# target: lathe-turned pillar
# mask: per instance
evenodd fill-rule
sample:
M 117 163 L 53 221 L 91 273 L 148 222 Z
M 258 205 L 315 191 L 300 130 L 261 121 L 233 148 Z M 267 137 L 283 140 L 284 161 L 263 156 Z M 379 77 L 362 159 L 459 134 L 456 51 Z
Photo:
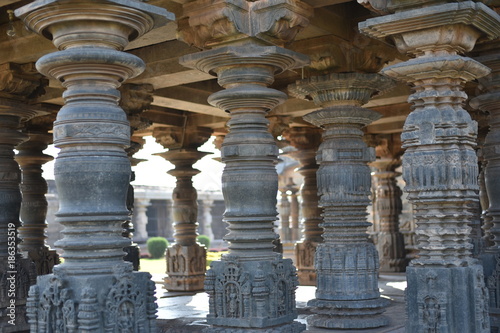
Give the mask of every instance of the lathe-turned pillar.
M 371 224 L 366 221 L 366 208 L 370 204 L 371 184 L 370 170 L 367 164 L 375 159 L 375 151 L 364 143 L 362 128 L 380 117 L 377 112 L 362 107 L 374 93 L 387 90 L 393 85 L 393 81 L 378 74 L 346 73 L 336 73 L 300 80 L 287 88 L 291 94 L 300 98 L 310 97 L 323 108 L 304 116 L 305 120 L 323 129 L 323 139 L 316 156 L 319 167 L 317 175 L 318 183 L 319 204 L 323 209 L 323 243 L 319 244 L 316 250 L 315 265 L 317 272 L 317 285 L 316 298 L 307 303 L 314 314 L 306 318 L 309 325 L 327 328 L 366 328 L 384 326 L 389 322 L 382 314 L 388 301 L 381 298 L 378 287 L 378 275 L 379 261 L 376 247 L 368 240 L 367 227 Z
M 401 52 L 415 57 L 411 59 L 385 68 L 383 74 L 412 84 L 414 92 L 408 99 L 414 106 L 405 123 L 401 137 L 405 151 L 403 158 L 403 175 L 409 200 L 413 203 L 419 257 L 411 262 L 406 272 L 408 285 L 406 292 L 408 322 L 406 332 L 490 332 L 490 326 L 488 317 L 487 292 L 484 282 L 483 267 L 471 256 L 470 225 L 476 217 L 478 194 L 478 164 L 474 148 L 476 144 L 477 125 L 462 106 L 467 97 L 463 90 L 464 83 L 489 74 L 489 69 L 477 61 L 459 54 L 472 50 L 478 38 L 493 39 L 500 35 L 500 17 L 484 4 L 470 1 L 445 3 L 438 1 L 427 1 L 420 3 L 393 0 L 382 4 L 378 2 L 372 4 L 376 10 L 395 14 L 370 19 L 359 24 L 361 31 L 373 37 L 382 38 L 391 37 Z
M 217 75 L 219 84 L 225 89 L 210 96 L 208 102 L 230 113 L 229 130 L 221 146 L 222 160 L 225 164 L 222 179 L 222 186 L 226 209 L 223 220 L 228 224 L 228 234 L 223 238 L 229 242 L 229 254 L 223 256 L 221 261 L 212 262 L 205 281 L 205 289 L 209 296 L 209 311 L 207 322 L 212 325 L 211 332 L 285 332 L 290 333 L 303 331 L 305 325 L 293 321 L 297 316 L 295 305 L 296 273 L 292 261 L 273 251 L 276 235 L 273 229 L 276 216 L 278 177 L 275 167 L 278 151 L 274 138 L 268 130 L 269 121 L 265 117 L 268 112 L 286 99 L 286 94 L 268 87 L 274 80 L 274 75 L 288 69 L 305 64 L 307 58 L 299 54 L 271 44 L 292 40 L 296 33 L 307 24 L 310 8 L 300 2 L 279 0 L 266 2 L 242 2 L 243 8 L 235 7 L 232 2 L 218 1 L 194 1 L 184 5 L 185 13 L 189 18 L 190 27 L 183 30 L 182 19 L 179 25 L 183 38 L 202 48 L 213 47 L 213 49 L 185 56 L 180 60 L 183 65 Z M 227 34 L 222 34 L 218 28 L 211 25 L 214 20 L 223 25 Z
M 319 166 L 316 162 L 315 158 L 321 139 L 321 129 L 313 127 L 292 127 L 286 130 L 283 135 L 290 144 L 298 150 L 286 153 L 286 155 L 298 160 L 301 165 L 297 170 L 303 177 L 303 182 L 300 188 L 300 193 L 302 200 L 301 206 L 303 230 L 302 231 L 303 237 L 295 246 L 295 261 L 297 268 L 297 273 L 300 285 L 307 285 L 316 286 L 316 270 L 314 266 L 314 258 L 317 245 L 323 241 L 322 234 L 323 230 L 319 225 L 323 220 L 321 216 L 322 210 L 319 206 L 319 200 L 316 174 Z
M 166 271 L 167 275 L 164 280 L 164 288 L 170 291 L 190 291 L 203 290 L 204 286 L 206 267 L 206 248 L 197 242 L 198 214 L 197 192 L 192 183 L 192 177 L 201 172 L 193 167 L 194 163 L 210 153 L 198 151 L 198 147 L 208 140 L 212 132 L 209 128 L 187 126 L 183 128 L 172 127 L 166 128 L 155 128 L 153 134 L 159 143 L 170 150 L 157 154 L 176 166 L 168 173 L 176 178 L 176 186 L 173 191 L 172 196 L 173 223 L 175 243 L 168 248 L 166 254 Z
M 28 316 L 31 333 L 63 332 L 155 332 L 156 328 L 155 286 L 148 273 L 132 271 L 132 264 L 123 260 L 123 247 L 130 245 L 130 240 L 122 236 L 123 224 L 130 218 L 126 203 L 130 177 L 130 162 L 124 149 L 130 144 L 130 127 L 126 115 L 118 105 L 120 95 L 117 89 L 123 81 L 140 74 L 145 67 L 141 59 L 122 51 L 128 42 L 174 18 L 163 9 L 135 1 L 106 1 L 84 2 L 45 0 L 31 3 L 16 10 L 16 14 L 34 31 L 50 38 L 60 51 L 43 56 L 37 63 L 37 68 L 41 73 L 59 80 L 66 89 L 63 95 L 65 104 L 58 113 L 53 129 L 55 146 L 61 149 L 55 163 L 55 178 L 60 204 L 56 219 L 64 226 L 63 237 L 55 244 L 64 250 L 64 263 L 53 268 L 55 273 L 38 277 L 37 284 L 31 287 L 28 300 Z
M 485 212 L 485 219 L 489 222 L 485 231 L 486 246 L 480 257 L 484 267 L 485 280 L 489 295 L 489 310 L 492 332 L 497 332 L 500 328 L 500 200 L 499 195 L 500 155 L 500 42 L 486 44 L 479 48 L 482 52 L 474 59 L 489 67 L 492 71 L 489 75 L 479 79 L 481 93 L 470 101 L 470 106 L 489 113 L 489 131 L 486 136 L 482 150 L 484 170 L 484 180 L 487 194 L 488 206 Z
M 21 249 L 20 212 L 22 201 L 21 186 L 21 171 L 18 164 L 14 158 L 14 148 L 29 139 L 28 135 L 21 132 L 22 123 L 40 114 L 40 112 L 28 105 L 30 98 L 39 96 L 38 90 L 46 84 L 35 70 L 33 64 L 25 64 L 21 65 L 9 63 L 0 64 L 0 315 L 0 332 L 23 332 L 29 330 L 26 314 L 27 297 L 30 286 L 35 283 L 36 275 L 35 266 L 31 258 Z M 27 242 L 32 244 L 34 239 L 43 243 L 43 230 L 41 235 L 37 232 L 33 239 L 28 237 Z

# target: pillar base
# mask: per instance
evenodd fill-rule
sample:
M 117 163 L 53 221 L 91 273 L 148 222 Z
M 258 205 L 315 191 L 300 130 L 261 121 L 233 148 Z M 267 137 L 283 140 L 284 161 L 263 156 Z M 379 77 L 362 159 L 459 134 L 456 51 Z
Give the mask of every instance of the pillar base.
M 429 332 L 452 333 L 457 332 L 482 333 L 490 332 L 490 324 L 488 318 L 488 306 L 485 302 L 488 291 L 484 284 L 483 268 L 479 265 L 473 265 L 466 267 L 435 268 L 431 267 L 407 267 L 407 274 L 408 286 L 406 290 L 407 306 L 407 319 L 406 333 Z
M 9 267 L 10 263 L 6 260 L 0 261 L 0 280 L 3 285 L 0 291 L 0 331 L 5 333 L 16 332 L 25 332 L 29 331 L 29 327 L 26 315 L 26 300 L 30 286 L 35 282 L 35 267 L 31 259 L 20 258 L 16 258 L 16 262 L 14 267 Z M 16 300 L 13 306 L 11 300 Z
M 141 272 L 132 272 L 132 265 L 117 265 L 113 275 L 71 276 L 65 275 L 62 269 L 53 274 L 38 277 L 37 284 L 31 287 L 28 299 L 28 315 L 31 333 L 60 332 L 145 332 L 156 332 L 156 320 L 155 285 L 149 273 Z
M 126 254 L 124 257 L 124 261 L 126 261 L 132 263 L 133 269 L 135 271 L 139 271 L 140 267 L 140 249 L 138 245 L 134 243 L 134 244 L 131 245 L 123 248 L 123 249 Z
M 205 288 L 210 298 L 210 309 L 207 319 L 208 324 L 213 325 L 213 332 L 237 332 L 241 331 L 276 332 L 300 332 L 306 329 L 305 325 L 293 321 L 297 316 L 295 301 L 295 290 L 297 286 L 297 276 L 291 260 L 279 258 L 273 260 L 251 261 L 242 261 L 237 257 L 226 255 L 221 261 L 213 262 L 210 269 L 207 273 Z
M 314 299 L 309 301 L 307 305 L 311 308 L 311 312 L 316 313 L 307 318 L 307 323 L 312 326 L 324 328 L 339 329 L 357 329 L 374 328 L 384 326 L 388 324 L 388 320 L 386 316 L 381 315 L 389 304 L 389 300 L 381 298 L 376 299 L 351 301 L 338 301 Z
M 41 247 L 35 250 L 28 250 L 28 256 L 34 263 L 36 268 L 36 272 L 37 276 L 51 274 L 54 266 L 60 263 L 59 256 L 56 251 L 49 248 L 45 246 L 46 247 Z
M 167 267 L 167 275 L 164 279 L 164 288 L 170 291 L 198 291 L 204 289 L 204 284 L 206 268 L 206 248 L 196 243 L 188 246 L 184 246 L 176 244 L 168 248 L 166 255 Z
M 302 242 L 296 243 L 295 249 L 295 253 L 297 272 L 299 283 L 299 285 L 304 286 L 316 286 L 317 281 L 317 277 L 316 270 L 314 266 L 314 258 L 318 242 L 304 241 Z
M 202 333 L 246 333 L 244 332 L 253 333 L 298 333 L 302 332 L 306 329 L 306 325 L 298 322 L 293 322 L 293 323 L 285 325 L 273 327 L 263 328 L 247 328 L 249 329 L 241 328 L 236 328 L 228 327 L 230 328 L 218 327 L 212 327 L 204 329 Z
M 490 249 L 486 249 L 485 253 L 481 254 L 480 259 L 484 268 L 485 283 L 489 292 L 489 311 L 491 331 L 492 332 L 496 333 L 500 331 L 500 254 L 496 248 L 492 248 Z

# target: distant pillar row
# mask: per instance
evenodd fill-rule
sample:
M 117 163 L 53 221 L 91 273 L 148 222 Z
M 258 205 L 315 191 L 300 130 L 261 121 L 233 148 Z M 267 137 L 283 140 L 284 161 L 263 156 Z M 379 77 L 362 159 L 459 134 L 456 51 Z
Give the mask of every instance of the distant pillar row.
M 323 220 L 321 216 L 322 210 L 319 206 L 319 200 L 316 174 L 319 166 L 316 162 L 315 158 L 321 139 L 321 129 L 313 127 L 295 127 L 285 130 L 283 136 L 298 150 L 286 153 L 286 155 L 298 160 L 301 165 L 297 170 L 303 177 L 303 182 L 300 188 L 300 194 L 302 199 L 301 208 L 303 231 L 302 229 L 303 238 L 295 244 L 295 261 L 297 268 L 297 272 L 300 285 L 305 285 L 316 286 L 316 270 L 314 266 L 314 259 L 317 247 L 319 243 L 323 242 L 322 234 L 323 230 L 320 226 Z
M 368 241 L 366 212 L 371 192 L 371 175 L 367 163 L 375 159 L 374 148 L 368 148 L 364 142 L 362 128 L 380 117 L 379 113 L 362 107 L 375 92 L 387 90 L 393 85 L 393 81 L 377 74 L 346 73 L 338 74 L 334 73 L 301 80 L 289 86 L 290 94 L 300 98 L 312 97 L 315 103 L 323 108 L 304 116 L 305 120 L 323 129 L 323 139 L 316 156 L 319 167 L 317 174 L 318 182 L 319 206 L 323 208 L 323 234 L 324 242 L 318 245 L 316 252 L 315 265 L 317 272 L 317 283 L 316 298 L 308 302 L 313 314 L 307 318 L 309 325 L 326 328 L 341 328 L 345 329 L 378 327 L 388 324 L 387 318 L 381 315 L 388 302 L 381 298 L 378 287 L 378 278 L 379 258 L 374 245 Z
M 143 60 L 122 51 L 129 41 L 168 21 L 169 12 L 150 5 L 127 0 L 116 3 L 111 0 L 87 3 L 67 1 L 35 2 L 16 10 L 16 14 L 34 31 L 50 38 L 60 51 L 43 56 L 37 63 L 37 69 L 43 74 L 59 80 L 66 89 L 63 95 L 65 104 L 58 113 L 53 128 L 55 146 L 61 149 L 56 159 L 54 172 L 60 203 L 56 218 L 64 227 L 63 238 L 55 244 L 64 251 L 64 263 L 53 268 L 55 273 L 38 277 L 37 283 L 30 289 L 28 301 L 28 316 L 31 333 L 62 332 L 156 332 L 156 320 L 155 286 L 148 273 L 133 272 L 131 263 L 123 261 L 123 248 L 130 245 L 130 240 L 122 236 L 123 225 L 129 218 L 126 201 L 131 172 L 130 162 L 124 149 L 130 144 L 130 127 L 126 115 L 118 105 L 120 95 L 117 89 L 123 81 L 140 74 L 144 68 Z
M 193 186 L 192 177 L 201 172 L 197 169 L 193 168 L 193 164 L 210 153 L 198 151 L 197 148 L 207 141 L 212 133 L 211 129 L 200 127 L 185 126 L 184 128 L 172 127 L 155 129 L 153 134 L 159 143 L 162 143 L 165 148 L 170 148 L 167 152 L 157 154 L 173 164 L 175 168 L 167 172 L 176 178 L 176 186 L 173 191 L 172 196 L 173 223 L 175 243 L 166 250 L 166 271 L 167 275 L 164 280 L 166 289 L 172 291 L 190 291 L 203 290 L 204 286 L 206 267 L 206 248 L 197 242 L 198 214 L 197 191 Z
M 481 94 L 469 101 L 472 107 L 488 112 L 490 115 L 488 123 L 490 127 L 485 139 L 483 149 L 484 181 L 487 194 L 486 198 L 488 205 L 484 215 L 487 222 L 485 230 L 486 247 L 480 258 L 484 266 L 485 282 L 489 292 L 489 311 L 492 330 L 500 330 L 500 181 L 500 86 L 500 42 L 488 43 L 482 46 L 488 50 L 483 56 L 474 58 L 492 70 L 491 74 L 479 79 Z
M 415 58 L 382 69 L 384 74 L 411 84 L 414 91 L 409 98 L 414 108 L 406 120 L 401 138 L 406 150 L 403 159 L 403 175 L 409 200 L 413 204 L 419 257 L 411 262 L 407 270 L 407 332 L 490 332 L 490 325 L 488 315 L 487 290 L 485 285 L 482 266 L 471 256 L 470 227 L 476 217 L 478 196 L 478 165 L 475 151 L 477 126 L 462 106 L 467 97 L 462 88 L 466 82 L 488 74 L 490 69 L 476 61 L 459 54 L 472 50 L 478 38 L 494 39 L 500 35 L 500 17 L 484 4 L 468 1 L 456 3 L 444 3 L 431 1 L 411 7 L 404 1 L 395 1 L 381 7 L 379 2 L 372 2 L 376 10 L 394 14 L 369 19 L 359 25 L 361 31 L 375 38 L 393 38 L 399 51 Z
M 34 72 L 33 64 L 20 65 L 5 63 L 0 66 L 0 72 L 2 79 L 2 96 L 0 100 L 0 284 L 0 332 L 22 332 L 30 329 L 26 320 L 28 291 L 31 285 L 35 283 L 36 273 L 32 259 L 21 252 L 21 231 L 20 212 L 22 203 L 21 184 L 21 171 L 18 163 L 14 158 L 14 147 L 28 140 L 29 136 L 20 132 L 21 124 L 36 116 L 39 113 L 28 104 L 30 96 L 37 97 L 37 89 L 43 85 L 41 77 Z M 39 223 L 29 219 L 23 232 L 28 239 L 24 250 L 30 249 L 36 252 L 44 246 L 43 232 L 39 232 Z M 27 190 L 26 184 L 23 190 Z

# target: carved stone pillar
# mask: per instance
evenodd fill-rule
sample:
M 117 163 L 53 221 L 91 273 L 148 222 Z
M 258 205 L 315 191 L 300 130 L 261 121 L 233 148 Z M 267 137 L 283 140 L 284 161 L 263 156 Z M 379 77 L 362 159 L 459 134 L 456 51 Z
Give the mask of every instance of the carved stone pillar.
M 204 286 L 206 267 L 206 248 L 197 242 L 198 213 L 197 192 L 192 183 L 192 177 L 201 172 L 192 166 L 200 159 L 210 153 L 197 151 L 197 148 L 207 141 L 212 133 L 211 129 L 199 127 L 188 127 L 181 128 L 174 127 L 164 128 L 155 128 L 153 135 L 165 148 L 171 148 L 166 152 L 157 154 L 175 165 L 175 168 L 168 173 L 176 178 L 176 186 L 173 191 L 172 197 L 173 203 L 172 207 L 173 213 L 174 233 L 175 243 L 167 249 L 166 256 L 167 266 L 164 287 L 170 291 L 190 291 L 203 290 Z
M 489 222 L 485 231 L 485 239 L 489 241 L 483 253 L 480 257 L 484 267 L 485 280 L 489 293 L 489 309 L 492 332 L 498 332 L 500 328 L 500 199 L 499 197 L 500 155 L 500 59 L 500 43 L 491 43 L 488 47 L 484 46 L 485 49 L 480 56 L 474 58 L 492 69 L 491 74 L 479 80 L 481 88 L 481 94 L 470 101 L 470 106 L 490 113 L 489 121 L 490 129 L 485 138 L 483 149 L 484 181 L 487 193 L 487 197 L 489 206 L 486 211 L 486 219 Z
M 419 258 L 413 260 L 407 270 L 408 286 L 406 292 L 408 322 L 407 332 L 435 331 L 444 332 L 489 332 L 488 306 L 482 266 L 471 256 L 470 227 L 478 199 L 478 166 L 475 150 L 477 126 L 461 105 L 467 97 L 463 90 L 465 82 L 489 74 L 488 68 L 473 59 L 460 56 L 463 52 L 470 51 L 478 38 L 497 38 L 500 34 L 500 18 L 497 14 L 482 3 L 468 1 L 456 3 L 446 3 L 427 1 L 423 4 L 394 0 L 377 9 L 395 13 L 391 15 L 370 19 L 360 24 L 360 30 L 371 36 L 379 38 L 392 37 L 399 50 L 416 58 L 384 68 L 383 73 L 413 85 L 414 93 L 408 98 L 414 105 L 414 109 L 407 118 L 402 133 L 403 146 L 406 150 L 403 159 L 403 174 L 409 199 L 413 205 L 417 228 L 416 232 Z
M 135 217 L 134 222 L 134 239 L 138 242 L 142 243 L 146 242 L 148 238 L 147 225 L 148 221 L 147 212 L 147 208 L 150 203 L 150 199 L 144 198 L 139 198 L 135 197 L 134 202 L 134 213 Z
M 281 195 L 281 199 L 279 207 L 280 223 L 280 239 L 284 242 L 290 241 L 290 202 L 288 198 L 288 190 L 285 186 L 280 189 Z
M 214 202 L 214 200 L 209 197 L 207 197 L 202 200 L 203 206 L 203 225 L 204 235 L 206 235 L 212 242 L 214 239 L 214 237 L 211 224 L 212 224 L 212 212 L 211 212 Z
M 285 100 L 286 94 L 266 87 L 273 83 L 275 74 L 306 63 L 306 57 L 277 46 L 268 46 L 272 43 L 282 44 L 293 39 L 297 32 L 308 23 L 307 18 L 311 13 L 309 6 L 297 1 L 240 2 L 237 7 L 233 2 L 200 0 L 188 3 L 184 7 L 190 26 L 184 31 L 180 21 L 181 36 L 202 48 L 211 47 L 215 49 L 185 56 L 180 60 L 183 65 L 217 75 L 219 84 L 225 89 L 210 96 L 208 102 L 230 113 L 229 131 L 221 147 L 222 160 L 225 164 L 222 179 L 222 186 L 226 209 L 224 216 L 229 232 L 224 238 L 229 242 L 229 253 L 219 261 L 213 262 L 206 278 L 205 289 L 209 296 L 209 314 L 206 321 L 213 326 L 211 331 L 228 333 L 236 331 L 285 332 L 290 333 L 302 331 L 306 326 L 292 320 L 298 316 L 295 307 L 296 272 L 291 260 L 283 258 L 280 253 L 273 252 L 273 242 L 276 238 L 273 228 L 276 217 L 278 178 L 275 167 L 278 151 L 274 138 L 268 130 L 269 121 L 265 117 L 267 112 Z
M 15 148 L 19 151 L 15 158 L 21 167 L 22 173 L 21 191 L 23 197 L 20 214 L 22 226 L 19 230 L 19 234 L 23 240 L 19 247 L 22 251 L 26 251 L 36 267 L 36 271 L 37 275 L 51 274 L 54 266 L 59 263 L 59 257 L 55 250 L 51 250 L 45 243 L 46 238 L 45 229 L 47 227 L 46 218 L 48 203 L 45 196 L 48 190 L 47 184 L 45 180 L 42 176 L 42 165 L 47 162 L 51 161 L 54 157 L 42 153 L 52 141 L 52 135 L 47 133 L 47 131 L 41 132 L 29 131 L 25 134 L 29 135 L 29 139 Z
M 130 144 L 130 130 L 126 115 L 118 105 L 120 95 L 117 89 L 122 81 L 140 74 L 145 64 L 138 58 L 122 51 L 128 42 L 168 20 L 169 13 L 162 9 L 135 1 L 111 1 L 82 2 L 46 0 L 31 3 L 16 10 L 16 14 L 34 31 L 51 39 L 60 51 L 43 56 L 37 63 L 37 68 L 41 73 L 58 79 L 66 89 L 63 96 L 65 101 L 54 124 L 54 144 L 61 149 L 55 164 L 55 179 L 59 194 L 60 206 L 55 218 L 64 226 L 63 238 L 55 244 L 64 250 L 64 263 L 55 267 L 53 274 L 38 277 L 37 284 L 30 288 L 28 312 L 31 332 L 154 332 L 156 328 L 155 286 L 148 273 L 132 271 L 132 264 L 123 260 L 123 247 L 130 245 L 130 240 L 122 236 L 122 224 L 130 218 L 126 203 L 130 175 L 130 163 L 124 148 Z
M 297 170 L 303 177 L 303 182 L 300 189 L 300 194 L 302 198 L 301 210 L 302 212 L 303 237 L 295 246 L 295 261 L 297 268 L 297 272 L 300 285 L 307 285 L 316 286 L 316 271 L 314 265 L 314 258 L 317 246 L 319 243 L 323 242 L 322 234 L 323 230 L 319 225 L 323 220 L 321 216 L 322 210 L 319 206 L 319 200 L 316 174 L 319 166 L 316 162 L 315 157 L 321 138 L 321 131 L 319 128 L 307 127 L 292 127 L 284 132 L 283 136 L 298 150 L 286 153 L 286 155 L 298 160 L 301 165 Z
M 366 213 L 366 208 L 370 204 L 371 184 L 370 170 L 367 163 L 375 159 L 375 151 L 364 144 L 362 128 L 380 117 L 379 113 L 362 107 L 374 93 L 386 90 L 392 86 L 393 81 L 377 74 L 345 73 L 318 76 L 298 81 L 289 87 L 289 92 L 296 97 L 303 98 L 310 97 L 323 108 L 304 116 L 305 120 L 323 129 L 323 140 L 315 157 L 319 165 L 318 174 L 318 191 L 320 198 L 319 205 L 324 209 L 322 226 L 324 242 L 318 245 L 316 252 L 315 265 L 317 272 L 317 284 L 316 299 L 309 301 L 308 305 L 314 314 L 307 318 L 309 325 L 327 328 L 364 328 L 384 326 L 389 322 L 382 314 L 388 301 L 380 298 L 378 287 L 378 255 L 374 245 L 368 241 Z
M 299 189 L 294 182 L 292 178 L 289 178 L 287 185 L 288 190 L 290 199 L 290 225 L 291 223 L 290 232 L 290 241 L 294 242 L 298 240 L 300 231 L 299 230 L 299 212 L 298 191 Z
M 22 197 L 20 189 L 21 177 L 21 171 L 18 164 L 14 158 L 14 147 L 29 139 L 26 134 L 20 132 L 21 124 L 26 121 L 36 116 L 38 112 L 28 105 L 29 98 L 39 96 L 37 90 L 44 85 L 40 75 L 34 71 L 33 64 L 18 65 L 10 63 L 0 64 L 0 315 L 0 332 L 26 332 L 29 328 L 26 316 L 26 306 L 29 287 L 35 283 L 36 275 L 35 266 L 30 258 L 21 253 L 20 211 L 22 202 Z M 36 238 L 43 236 L 43 232 L 34 236 Z M 34 238 L 27 238 L 28 242 L 32 243 Z
M 396 182 L 396 178 L 402 174 L 394 170 L 400 165 L 400 161 L 388 158 L 381 158 L 369 164 L 377 170 L 371 174 L 376 179 L 375 184 L 375 196 L 374 209 L 378 219 L 377 241 L 376 246 L 379 256 L 380 272 L 404 272 L 406 268 L 408 261 L 406 257 L 403 234 L 399 230 L 399 216 L 402 210 L 401 191 Z

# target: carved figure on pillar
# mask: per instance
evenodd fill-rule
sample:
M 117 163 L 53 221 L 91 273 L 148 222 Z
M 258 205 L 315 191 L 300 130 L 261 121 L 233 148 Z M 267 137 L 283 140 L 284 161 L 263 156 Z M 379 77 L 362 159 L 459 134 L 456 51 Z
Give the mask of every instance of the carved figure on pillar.
M 37 117 L 30 121 L 25 126 L 25 133 L 29 136 L 29 140 L 17 146 L 18 153 L 15 158 L 21 167 L 22 173 L 21 191 L 23 198 L 20 214 L 22 226 L 18 231 L 23 241 L 19 246 L 22 251 L 26 251 L 35 264 L 37 275 L 43 275 L 52 273 L 53 267 L 59 263 L 59 257 L 55 250 L 50 249 L 45 243 L 46 238 L 45 229 L 47 227 L 46 218 L 48 203 L 45 196 L 48 190 L 47 184 L 45 180 L 42 176 L 42 165 L 47 162 L 51 161 L 54 157 L 42 153 L 52 141 L 52 135 L 47 132 L 52 126 L 55 115 L 47 115 L 49 116 Z
M 20 213 L 22 201 L 21 187 L 21 171 L 18 164 L 14 158 L 14 147 L 29 139 L 28 135 L 20 132 L 21 125 L 36 116 L 46 113 L 38 111 L 29 104 L 30 98 L 39 96 L 46 82 L 34 69 L 33 63 L 18 65 L 20 64 L 5 63 L 0 65 L 0 315 L 0 332 L 22 332 L 29 329 L 26 314 L 27 297 L 30 286 L 35 283 L 36 276 L 35 265 L 30 257 L 22 254 L 20 232 Z M 43 240 L 43 230 L 41 235 L 35 235 Z M 32 244 L 33 239 L 26 240 Z
M 369 0 L 365 3 L 390 15 L 370 19 L 359 24 L 361 32 L 376 38 L 392 38 L 399 51 L 415 58 L 388 67 L 383 70 L 384 74 L 411 84 L 414 91 L 409 100 L 413 105 L 413 110 L 406 120 L 401 138 L 406 151 L 403 157 L 403 175 L 409 200 L 413 203 L 419 258 L 412 260 L 407 270 L 407 332 L 419 332 L 432 329 L 442 332 L 490 332 L 490 327 L 487 309 L 487 291 L 484 282 L 483 268 L 478 261 L 471 256 L 470 225 L 475 218 L 478 198 L 478 165 L 475 151 L 477 126 L 462 105 L 467 97 L 463 90 L 465 82 L 488 75 L 489 69 L 477 61 L 460 55 L 471 50 L 478 39 L 494 39 L 500 37 L 500 17 L 484 4 L 470 1 L 446 3 L 431 0 L 421 3 L 397 0 L 391 0 L 378 2 Z
M 318 184 L 319 206 L 323 208 L 323 234 L 324 242 L 318 245 L 316 252 L 315 265 L 317 272 L 317 284 L 316 299 L 311 300 L 308 304 L 314 314 L 307 318 L 309 325 L 327 328 L 366 328 L 383 326 L 388 323 L 387 318 L 381 315 L 388 302 L 381 298 L 378 288 L 378 275 L 379 261 L 377 252 L 373 243 L 368 242 L 366 208 L 370 204 L 371 184 L 370 170 L 367 164 L 375 159 L 375 151 L 364 143 L 362 128 L 380 117 L 377 112 L 362 107 L 375 93 L 389 90 L 393 85 L 393 81 L 378 74 L 346 73 L 337 74 L 333 73 L 300 80 L 288 88 L 292 95 L 301 98 L 310 97 L 321 109 L 304 116 L 305 120 L 323 129 L 323 139 L 316 156 L 319 167 L 317 174 Z
M 14 11 L 30 29 L 50 39 L 60 51 L 43 56 L 37 63 L 37 69 L 43 74 L 59 80 L 66 89 L 63 95 L 65 104 L 59 112 L 53 128 L 55 146 L 61 149 L 55 163 L 55 180 L 59 195 L 60 205 L 55 217 L 64 227 L 63 238 L 55 244 L 64 250 L 64 263 L 53 268 L 55 273 L 38 277 L 37 284 L 30 288 L 28 314 L 31 332 L 156 332 L 154 285 L 148 273 L 132 271 L 132 264 L 123 260 L 123 247 L 130 246 L 130 240 L 122 236 L 124 222 L 129 219 L 129 211 L 126 206 L 127 193 L 130 179 L 130 162 L 124 149 L 130 142 L 130 127 L 125 114 L 118 104 L 120 97 L 118 88 L 122 82 L 141 73 L 144 68 L 143 60 L 122 51 L 128 42 L 173 19 L 173 15 L 162 9 L 136 1 L 106 1 L 84 2 L 46 0 L 33 2 Z
M 399 150 L 400 143 L 398 139 L 395 143 L 389 138 L 378 138 L 380 139 L 376 148 L 376 155 L 379 157 L 369 165 L 376 170 L 372 174 L 374 180 L 374 212 L 376 216 L 375 222 L 377 225 L 377 241 L 375 242 L 378 252 L 381 272 L 404 272 L 409 261 L 406 257 L 404 238 L 403 234 L 399 230 L 399 216 L 402 211 L 401 189 L 397 185 L 396 178 L 402 174 L 394 170 L 402 164 L 400 160 L 391 150 Z M 399 147 L 389 147 L 389 145 L 396 145 Z
M 323 220 L 321 216 L 322 210 L 319 206 L 319 200 L 316 174 L 319 167 L 315 160 L 315 156 L 321 140 L 321 129 L 314 127 L 300 126 L 302 127 L 292 127 L 284 131 L 283 135 L 290 144 L 298 150 L 285 154 L 299 161 L 302 166 L 296 170 L 303 176 L 303 182 L 300 189 L 300 194 L 302 198 L 301 208 L 303 229 L 302 231 L 303 237 L 295 246 L 295 261 L 297 268 L 297 273 L 300 285 L 305 285 L 316 286 L 316 271 L 314 265 L 314 258 L 317 246 L 319 243 L 323 242 L 322 234 L 323 230 L 319 225 Z
M 498 188 L 500 161 L 499 139 L 500 123 L 500 43 L 498 41 L 483 44 L 479 48 L 483 55 L 473 58 L 492 69 L 489 75 L 479 79 L 480 87 L 480 94 L 469 102 L 471 106 L 489 114 L 488 123 L 490 128 L 486 136 L 482 150 L 484 183 L 487 194 L 483 199 L 488 205 L 485 211 L 485 248 L 480 257 L 484 267 L 485 280 L 489 293 L 489 310 L 492 332 L 500 330 L 500 202 Z
M 209 296 L 209 311 L 207 322 L 212 326 L 208 332 L 228 333 L 236 331 L 263 332 L 301 332 L 306 326 L 292 320 L 298 316 L 295 307 L 295 293 L 297 278 L 292 261 L 273 251 L 273 242 L 277 237 L 273 229 L 276 216 L 278 177 L 275 167 L 278 151 L 274 138 L 268 130 L 269 121 L 265 117 L 267 112 L 284 101 L 286 97 L 284 93 L 267 87 L 274 81 L 274 75 L 306 63 L 307 57 L 271 44 L 282 45 L 293 38 L 298 31 L 307 24 L 307 18 L 311 13 L 309 7 L 297 1 L 272 1 L 260 2 L 240 1 L 237 6 L 233 2 L 200 0 L 184 4 L 186 19 L 179 22 L 180 33 L 184 40 L 202 48 L 213 47 L 213 49 L 181 57 L 182 65 L 217 75 L 219 84 L 225 89 L 209 96 L 209 103 L 227 111 L 231 117 L 228 123 L 229 131 L 222 144 L 221 153 L 225 166 L 222 177 L 222 186 L 226 209 L 224 216 L 229 232 L 224 238 L 229 242 L 229 254 L 223 256 L 221 261 L 212 262 L 205 281 L 205 289 Z
M 175 243 L 166 250 L 166 271 L 167 275 L 164 280 L 164 288 L 170 291 L 190 291 L 203 290 L 204 286 L 206 267 L 206 248 L 197 242 L 198 213 L 197 192 L 192 183 L 192 177 L 201 172 L 192 166 L 200 159 L 210 153 L 200 151 L 196 149 L 208 140 L 212 132 L 209 128 L 187 126 L 183 128 L 172 127 L 166 128 L 155 128 L 152 135 L 166 148 L 171 148 L 166 152 L 157 154 L 173 164 L 175 168 L 168 173 L 176 178 L 176 185 L 172 194 L 172 203 Z

